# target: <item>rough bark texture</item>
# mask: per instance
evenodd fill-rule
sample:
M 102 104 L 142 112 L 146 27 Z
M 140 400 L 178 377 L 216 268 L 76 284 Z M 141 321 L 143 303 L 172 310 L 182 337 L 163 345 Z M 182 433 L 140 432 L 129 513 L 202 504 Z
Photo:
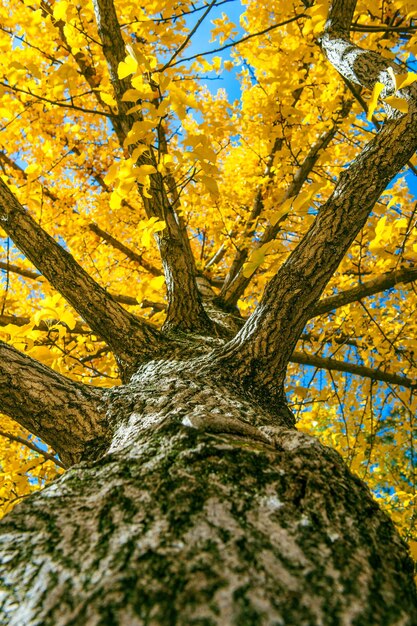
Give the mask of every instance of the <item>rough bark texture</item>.
M 105 419 L 100 417 L 100 408 L 102 393 L 98 389 L 68 380 L 63 376 L 1 341 L 0 342 L 0 386 L 8 392 L 2 395 L 1 410 L 9 415 L 34 434 L 41 437 L 59 453 L 63 461 L 71 465 L 79 460 L 86 448 L 100 448 L 106 433 Z
M 109 451 L 100 461 L 79 464 L 42 492 L 22 503 L 2 523 L 2 623 L 11 626 L 62 626 L 217 625 L 221 626 L 280 625 L 404 625 L 417 623 L 416 601 L 411 561 L 392 524 L 373 501 L 366 487 L 350 474 L 337 454 L 312 439 L 284 426 L 285 420 L 264 410 L 242 393 L 197 375 L 195 364 L 173 365 L 158 362 L 142 367 L 130 385 L 108 392 L 108 416 L 115 430 Z
M 401 95 L 410 102 L 409 113 L 386 126 L 341 175 L 334 192 L 319 213 L 315 223 L 268 286 L 256 311 L 244 324 L 220 308 L 211 296 L 204 310 L 196 282 L 195 267 L 185 229 L 175 210 L 175 196 L 169 182 L 154 174 L 151 183 L 152 203 L 144 197 L 145 210 L 167 221 L 159 245 L 167 281 L 168 323 L 160 333 L 125 311 L 28 214 L 0 180 L 0 220 L 15 243 L 126 364 L 123 385 L 104 392 L 77 385 L 4 344 L 0 344 L 0 409 L 50 442 L 68 464 L 83 460 L 43 491 L 25 499 L 1 522 L 0 555 L 0 623 L 5 626 L 283 626 L 414 626 L 417 622 L 417 602 L 410 555 L 387 516 L 378 508 L 364 484 L 350 474 L 337 454 L 296 430 L 282 391 L 286 367 L 307 320 L 320 312 L 319 297 L 389 180 L 402 168 L 417 147 L 416 88 L 412 86 Z M 334 66 L 351 80 L 370 86 L 379 79 L 392 89 L 390 63 L 353 46 L 347 37 L 356 2 L 337 0 L 330 5 L 329 20 L 321 47 Z M 124 42 L 112 0 L 94 0 L 97 24 L 119 106 L 114 125 L 121 141 L 132 127 L 121 98 L 129 83 L 118 80 L 117 65 L 124 57 Z M 332 307 L 410 278 L 410 273 L 381 280 L 326 301 Z M 226 339 L 215 338 L 221 325 Z M 314 148 L 307 169 L 316 159 Z
M 196 268 L 185 225 L 182 218 L 176 210 L 179 204 L 179 196 L 171 177 L 167 178 L 171 201 L 168 195 L 163 176 L 157 170 L 157 159 L 152 148 L 148 147 L 147 151 L 137 160 L 138 165 L 144 164 L 154 166 L 156 172 L 150 176 L 150 187 L 149 194 L 143 194 L 143 185 L 138 185 L 147 216 L 165 220 L 166 228 L 156 236 L 165 274 L 168 300 L 168 309 L 165 327 L 195 332 L 216 332 L 216 328 L 205 312 L 196 282 Z M 119 79 L 117 71 L 118 65 L 127 55 L 113 0 L 94 0 L 94 7 L 99 34 L 103 45 L 103 52 L 106 59 L 119 110 L 119 116 L 126 136 L 133 126 L 135 119 L 142 119 L 142 112 L 131 115 L 125 114 L 130 105 L 122 100 L 123 95 L 130 85 L 130 78 Z M 165 152 L 166 140 L 163 128 L 159 125 L 158 132 L 159 150 Z M 133 154 L 136 145 L 132 143 L 129 148 Z
M 59 292 L 60 292 L 96 333 L 105 339 L 116 355 L 124 362 L 131 362 L 138 358 L 138 348 L 151 355 L 157 349 L 157 331 L 125 310 L 100 286 L 91 278 L 65 249 L 61 246 L 44 230 L 36 222 L 23 207 L 10 191 L 4 181 L 0 180 L 0 218 L 2 226 L 18 247 Z

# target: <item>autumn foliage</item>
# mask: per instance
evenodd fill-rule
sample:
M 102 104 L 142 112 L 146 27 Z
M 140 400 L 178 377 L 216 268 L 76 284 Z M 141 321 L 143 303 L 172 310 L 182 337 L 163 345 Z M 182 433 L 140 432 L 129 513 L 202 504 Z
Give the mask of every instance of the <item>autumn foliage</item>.
M 166 316 L 165 278 L 154 236 L 165 229 L 164 216 L 145 213 L 146 202 L 153 199 L 155 174 L 162 176 L 169 197 L 187 230 L 204 294 L 221 300 L 237 316 L 247 317 L 258 302 L 264 287 L 311 225 L 320 205 L 330 196 L 338 176 L 378 128 L 385 115 L 379 87 L 371 93 L 342 79 L 326 60 L 318 44 L 329 2 L 248 1 L 235 23 L 227 16 L 231 1 L 197 2 L 161 0 L 138 4 L 130 0 L 118 0 L 116 6 L 126 46 L 126 57 L 116 65 L 123 93 L 115 95 L 91 2 L 7 0 L 0 9 L 0 155 L 1 177 L 34 218 L 81 263 L 85 270 L 125 307 L 160 327 Z M 385 192 L 326 289 L 326 304 L 307 325 L 287 374 L 287 396 L 301 428 L 315 434 L 342 454 L 350 468 L 364 479 L 393 518 L 417 557 L 415 416 L 416 338 L 417 280 L 416 161 L 412 161 Z M 19 251 L 0 228 L 2 246 L 0 298 L 0 338 L 70 378 L 102 387 L 119 384 L 119 369 L 108 348 Z M 417 46 L 417 1 L 359 0 L 351 36 L 355 42 L 403 65 L 404 75 L 397 88 L 414 81 Z M 1 469 L 0 496 L 2 512 L 62 471 L 45 445 L 4 415 L 0 420 Z M 208 48 L 195 27 L 202 17 L 212 25 L 212 40 L 218 53 L 195 55 L 188 50 L 192 40 L 205 52 Z M 240 81 L 241 98 L 234 101 L 227 94 L 230 78 Z M 124 123 L 116 118 L 118 98 L 124 107 Z M 391 99 L 391 107 L 405 106 Z M 148 157 L 151 146 L 157 160 Z

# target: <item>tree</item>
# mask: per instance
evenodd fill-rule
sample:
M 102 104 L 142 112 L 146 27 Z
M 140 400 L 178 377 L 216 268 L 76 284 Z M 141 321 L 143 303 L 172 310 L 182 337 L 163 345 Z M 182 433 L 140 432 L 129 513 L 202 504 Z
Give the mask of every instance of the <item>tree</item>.
M 4 10 L 2 50 L 4 136 L 0 190 L 0 223 L 9 242 L 0 349 L 0 403 L 10 448 L 25 441 L 51 464 L 56 453 L 67 471 L 42 490 L 24 498 L 2 521 L 2 623 L 10 625 L 119 624 L 417 624 L 417 608 L 412 559 L 392 522 L 337 452 L 297 428 L 284 392 L 302 399 L 309 391 L 297 363 L 330 371 L 339 407 L 312 384 L 313 407 L 301 414 L 306 423 L 335 424 L 337 434 L 361 448 L 363 465 L 370 475 L 374 451 L 401 425 L 412 442 L 413 372 L 413 320 L 398 328 L 398 297 L 416 277 L 413 256 L 414 212 L 398 205 L 413 197 L 396 178 L 389 203 L 379 199 L 391 180 L 412 161 L 417 146 L 416 75 L 388 51 L 405 45 L 412 56 L 417 44 L 413 19 L 417 3 L 382 3 L 345 0 L 290 5 L 249 4 L 242 22 L 247 33 L 241 36 L 226 15 L 214 20 L 213 36 L 226 48 L 234 37 L 234 56 L 224 66 L 242 63 L 242 103 L 230 105 L 222 92 L 214 95 L 198 82 L 204 72 L 220 71 L 221 59 L 186 58 L 186 49 L 198 27 L 218 3 L 151 3 L 143 8 L 127 0 L 94 0 L 93 4 L 12 2 Z M 341 400 L 335 372 L 349 372 L 361 394 L 362 425 L 352 440 L 345 414 L 352 390 Z M 397 389 L 387 405 L 391 412 L 376 427 L 371 417 L 383 400 L 378 381 Z M 29 472 L 29 488 L 46 478 L 32 456 L 20 472 Z M 338 344 L 340 359 L 304 349 Z M 363 88 L 372 91 L 367 120 L 360 114 Z M 359 301 L 343 322 L 328 313 Z M 398 464 L 405 495 L 414 500 L 404 465 Z M 385 337 L 372 341 L 373 330 L 357 328 L 369 318 Z M 411 287 L 400 312 L 407 317 L 416 300 Z M 407 444 L 401 460 L 414 468 L 413 444 Z M 380 97 L 388 119 L 373 118 Z M 346 359 L 352 346 L 358 357 L 356 364 Z M 131 311 L 142 301 L 143 315 Z M 376 294 L 373 305 L 361 301 Z M 52 450 L 32 440 L 40 437 Z M 199 20 L 189 28 L 188 15 Z M 380 131 L 370 131 L 372 118 Z

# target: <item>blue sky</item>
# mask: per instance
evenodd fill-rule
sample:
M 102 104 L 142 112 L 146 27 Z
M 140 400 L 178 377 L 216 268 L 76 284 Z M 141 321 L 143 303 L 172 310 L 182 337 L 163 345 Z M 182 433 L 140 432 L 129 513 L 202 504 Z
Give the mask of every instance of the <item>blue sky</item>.
M 210 42 L 211 36 L 211 31 L 213 27 L 212 20 L 220 18 L 224 12 L 237 27 L 239 31 L 238 39 L 245 34 L 239 23 L 239 17 L 244 12 L 245 8 L 239 0 L 231 0 L 220 6 L 213 9 L 199 27 L 193 37 L 190 45 L 185 52 L 186 57 L 213 50 L 213 51 L 220 46 L 219 41 Z M 235 72 L 228 72 L 224 71 L 216 80 L 210 80 L 216 77 L 215 73 L 212 74 L 206 84 L 209 89 L 215 93 L 220 87 L 226 90 L 230 102 L 240 98 L 241 93 L 239 83 L 235 76 Z M 230 48 L 218 53 L 213 52 L 213 56 L 219 56 L 224 60 L 231 59 L 231 53 L 233 49 Z M 203 14 L 201 12 L 189 17 L 188 25 L 191 30 Z M 211 56 L 206 56 L 207 60 L 210 61 Z

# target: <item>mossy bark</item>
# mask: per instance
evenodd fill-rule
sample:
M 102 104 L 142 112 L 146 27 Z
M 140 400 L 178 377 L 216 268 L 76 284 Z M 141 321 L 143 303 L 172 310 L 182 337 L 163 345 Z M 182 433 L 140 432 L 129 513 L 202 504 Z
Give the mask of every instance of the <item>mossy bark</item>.
M 194 364 L 158 363 L 142 367 L 130 384 L 107 392 L 108 418 L 113 435 L 108 450 L 99 460 L 81 462 L 42 492 L 25 499 L 2 523 L 1 548 L 2 575 L 1 624 L 12 626 L 172 626 L 363 625 L 411 625 L 417 623 L 416 598 L 410 556 L 388 517 L 380 510 L 364 484 L 349 473 L 338 454 L 290 426 L 287 414 L 278 410 L 274 417 L 245 393 L 199 373 Z

